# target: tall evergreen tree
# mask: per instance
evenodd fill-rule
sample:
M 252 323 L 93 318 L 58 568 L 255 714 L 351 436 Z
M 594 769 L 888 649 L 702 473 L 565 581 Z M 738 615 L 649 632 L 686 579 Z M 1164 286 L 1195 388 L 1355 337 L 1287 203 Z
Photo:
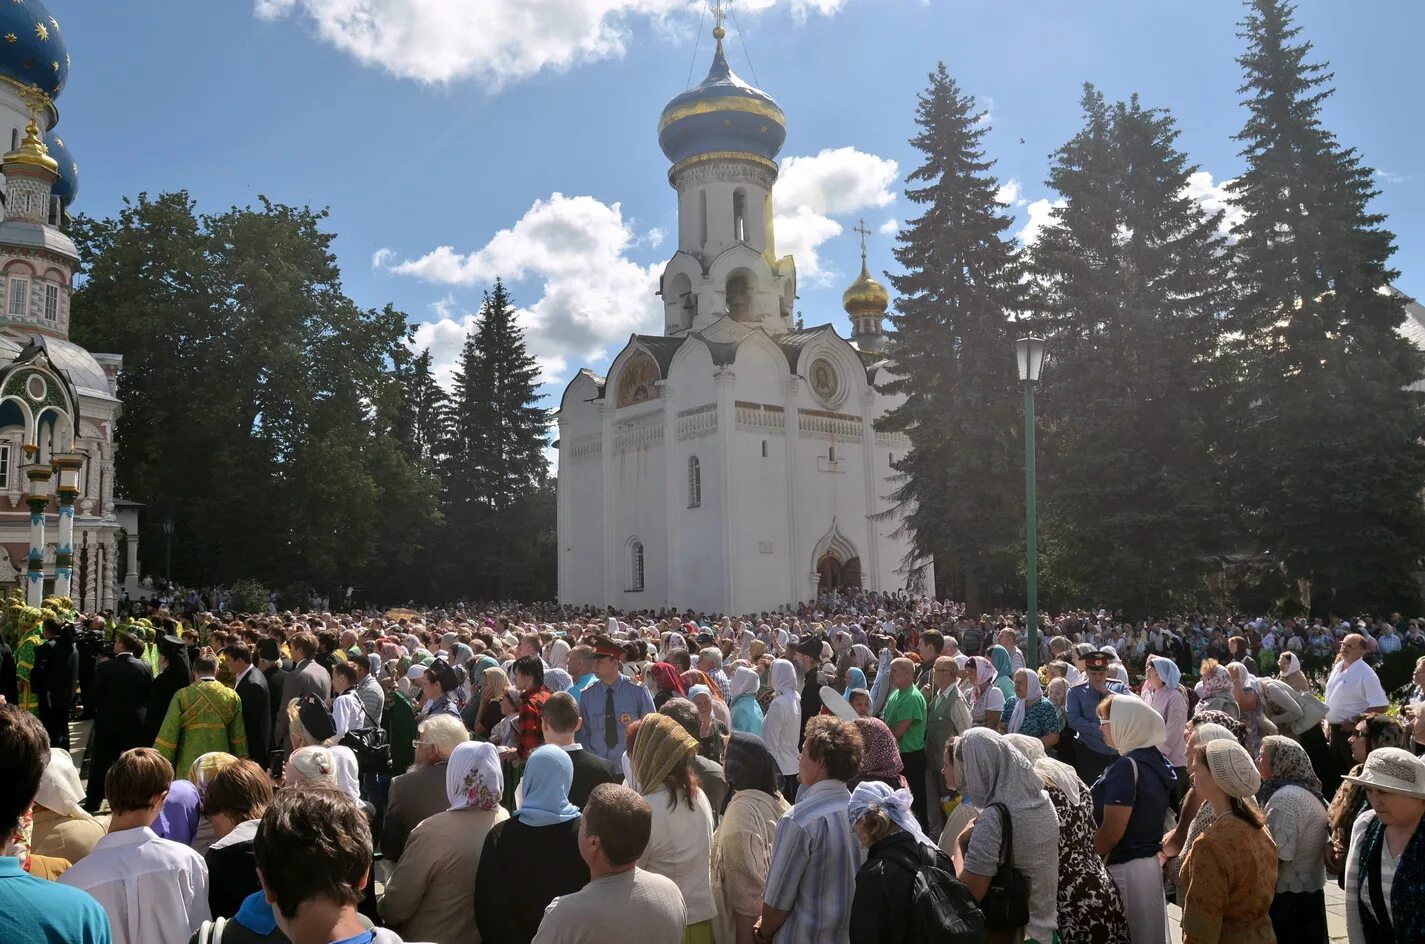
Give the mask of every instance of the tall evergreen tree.
M 1251 0 L 1242 26 L 1247 48 L 1241 58 L 1248 120 L 1240 134 L 1247 170 L 1230 185 L 1233 202 L 1247 217 L 1237 230 L 1242 291 L 1232 322 L 1241 381 L 1237 414 L 1243 417 L 1235 474 L 1257 546 L 1279 566 L 1290 588 L 1308 587 L 1313 610 L 1347 612 L 1359 606 L 1376 611 L 1419 601 L 1418 573 L 1425 548 L 1425 446 L 1425 414 L 1420 393 L 1411 389 L 1425 373 L 1423 356 L 1397 332 L 1405 317 L 1401 298 L 1385 290 L 1398 273 L 1388 266 L 1395 239 L 1368 205 L 1376 193 L 1371 168 L 1321 124 L 1321 107 L 1331 93 L 1326 65 L 1311 61 L 1312 44 L 1299 40 L 1293 5 L 1283 0 Z
M 891 277 L 896 292 L 891 354 L 897 372 L 884 391 L 906 399 L 877 422 L 878 430 L 905 432 L 912 446 L 893 466 L 903 479 L 893 495 L 913 538 L 912 565 L 933 556 L 943 589 L 977 608 L 985 593 L 1010 591 L 1022 553 L 1023 486 L 1020 399 L 1014 368 L 1014 327 L 1009 318 L 1024 308 L 1025 292 L 1016 246 L 1004 233 L 1011 224 L 996 196 L 998 186 L 981 146 L 988 128 L 972 97 L 963 94 L 942 63 L 929 78 L 929 88 L 919 96 L 916 121 L 920 130 L 910 143 L 924 155 L 924 162 L 908 176 L 907 198 L 925 212 L 901 231 L 895 253 L 905 272 Z
M 500 279 L 486 295 L 476 322 L 465 341 L 451 399 L 445 482 L 449 520 L 453 527 L 452 544 L 469 548 L 451 557 L 461 569 L 454 582 L 468 593 L 497 598 L 521 591 L 536 569 L 530 555 L 547 524 L 536 510 L 543 507 L 534 497 L 549 475 L 546 457 L 548 411 L 537 405 L 538 367 L 526 347 L 513 302 Z
M 1174 145 L 1179 132 L 1167 112 L 1144 108 L 1136 97 L 1110 108 L 1096 88 L 1085 86 L 1083 129 L 1058 152 L 1048 181 L 1065 199 L 1033 248 L 1034 306 L 1050 340 L 1054 360 L 1044 376 L 1043 419 L 1047 460 L 1042 469 L 1046 532 L 1053 536 L 1050 572 L 1063 585 L 1092 595 L 1092 600 L 1142 614 L 1163 612 L 1175 594 L 1202 589 L 1199 579 L 1222 544 L 1227 504 L 1219 484 L 1216 419 L 1222 413 L 1218 348 L 1230 281 L 1228 242 L 1219 232 L 1223 213 L 1209 213 L 1185 191 L 1194 168 Z
M 408 455 L 428 467 L 439 465 L 443 448 L 449 437 L 447 426 L 451 398 L 436 381 L 432 369 L 432 355 L 428 347 L 412 357 L 400 372 L 401 388 L 401 407 L 398 425 L 398 436 Z

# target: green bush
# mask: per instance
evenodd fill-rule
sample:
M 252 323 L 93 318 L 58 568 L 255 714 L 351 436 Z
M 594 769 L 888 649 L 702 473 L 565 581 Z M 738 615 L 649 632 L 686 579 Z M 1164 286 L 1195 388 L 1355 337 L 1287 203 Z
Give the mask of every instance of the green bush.
M 226 605 L 227 609 L 238 614 L 263 614 L 267 612 L 267 607 L 270 591 L 257 580 L 239 580 L 228 592 Z

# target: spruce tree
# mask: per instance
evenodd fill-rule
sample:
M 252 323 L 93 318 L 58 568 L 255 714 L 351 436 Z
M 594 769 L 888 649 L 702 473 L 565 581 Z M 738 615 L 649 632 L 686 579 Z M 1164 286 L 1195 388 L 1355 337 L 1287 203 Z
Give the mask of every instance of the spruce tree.
M 1251 0 L 1242 27 L 1247 49 L 1240 58 L 1248 119 L 1240 135 L 1247 170 L 1230 185 L 1233 202 L 1247 217 L 1237 230 L 1242 295 L 1233 312 L 1234 353 L 1241 382 L 1235 414 L 1243 418 L 1234 472 L 1256 547 L 1278 568 L 1288 589 L 1307 588 L 1312 609 L 1321 612 L 1383 611 L 1417 602 L 1425 526 L 1420 496 L 1425 488 L 1425 425 L 1420 392 L 1411 389 L 1422 377 L 1422 355 L 1397 332 L 1405 317 L 1401 298 L 1385 290 L 1398 273 L 1388 266 L 1395 240 L 1369 202 L 1376 196 L 1372 169 L 1322 125 L 1321 107 L 1331 93 L 1326 65 L 1311 61 L 1311 43 L 1300 40 L 1293 5 L 1282 0 Z
M 1052 355 L 1040 401 L 1046 460 L 1041 469 L 1045 530 L 1053 550 L 1049 571 L 1062 588 L 1133 614 L 1161 613 L 1177 595 L 1202 591 L 1201 578 L 1221 544 L 1228 511 L 1219 485 L 1216 419 L 1222 410 L 1217 355 L 1230 278 L 1227 240 L 1218 233 L 1223 213 L 1209 213 L 1185 191 L 1195 169 L 1175 146 L 1178 130 L 1167 112 L 1142 107 L 1136 96 L 1111 108 L 1092 85 L 1084 87 L 1084 129 L 1058 151 L 1048 181 L 1065 199 L 1032 251 L 1035 309 L 1050 340 Z
M 448 438 L 447 425 L 450 397 L 436 382 L 432 369 L 432 355 L 428 346 L 412 359 L 402 374 L 402 408 L 403 440 L 410 456 L 428 467 L 433 467 L 440 461 L 443 447 Z
M 893 496 L 914 541 L 908 567 L 933 556 L 942 588 L 977 608 L 986 593 L 1011 593 L 1022 556 L 1023 487 L 1020 394 L 1014 370 L 1014 327 L 1009 317 L 1023 308 L 1024 288 L 1016 246 L 1005 234 L 1011 222 L 995 195 L 998 187 L 981 145 L 988 128 L 972 97 L 964 95 L 941 63 L 919 98 L 916 121 L 920 130 L 910 143 L 924 155 L 924 162 L 908 176 L 907 199 L 925 211 L 901 231 L 895 253 L 905 272 L 890 278 L 898 294 L 892 319 L 891 351 L 895 375 L 883 388 L 887 394 L 906 398 L 876 424 L 879 430 L 905 432 L 912 446 L 893 466 L 902 478 Z

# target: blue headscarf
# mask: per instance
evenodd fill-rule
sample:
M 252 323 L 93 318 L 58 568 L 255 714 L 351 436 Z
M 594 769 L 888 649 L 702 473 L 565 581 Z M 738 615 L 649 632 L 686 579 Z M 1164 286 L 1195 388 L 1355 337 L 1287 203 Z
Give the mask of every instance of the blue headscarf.
M 854 689 L 868 689 L 869 685 L 864 671 L 858 667 L 851 667 L 847 674 L 847 687 L 843 695 L 849 700 Z
M 1016 697 L 1013 686 L 1013 667 L 1008 651 L 1002 646 L 997 644 L 988 648 L 988 656 L 997 673 L 994 685 L 1002 691 L 1005 696 L 1007 712 Z
M 568 800 L 573 778 L 573 765 L 566 751 L 554 745 L 543 745 L 531 753 L 526 764 L 522 782 L 524 793 L 522 804 L 514 816 L 526 825 L 538 827 L 567 822 L 578 817 L 581 811 Z
M 1148 659 L 1149 664 L 1153 667 L 1166 688 L 1171 690 L 1179 685 L 1181 678 L 1181 669 L 1171 660 L 1161 656 L 1151 655 Z
M 563 669 L 551 668 L 544 671 L 544 685 L 552 692 L 566 692 L 573 688 L 574 681 L 571 675 Z

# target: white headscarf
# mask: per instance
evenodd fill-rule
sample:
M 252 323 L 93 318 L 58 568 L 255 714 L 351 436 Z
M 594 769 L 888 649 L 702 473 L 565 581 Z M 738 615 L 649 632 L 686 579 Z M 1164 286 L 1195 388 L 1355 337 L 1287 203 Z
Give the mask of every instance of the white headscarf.
M 294 751 L 288 759 L 288 769 L 291 774 L 284 785 L 294 785 L 306 782 L 324 784 L 333 787 L 337 786 L 336 778 L 335 761 L 330 750 L 320 746 L 307 746 Z
M 359 765 L 358 760 L 355 754 L 350 748 L 338 746 L 328 748 L 332 756 L 335 769 L 335 782 L 338 788 L 352 799 L 360 802 Z
M 1287 668 L 1279 674 L 1283 678 L 1301 671 L 1301 667 L 1299 659 L 1295 652 L 1289 650 L 1283 653 L 1283 657 L 1287 663 Z
M 34 801 L 38 805 L 61 815 L 71 817 L 90 818 L 80 805 L 86 795 L 69 752 L 58 748 L 50 748 L 50 762 L 45 766 Z
M 553 668 L 565 669 L 571 648 L 568 642 L 561 638 L 557 638 L 551 643 L 550 650 L 550 662 Z
M 1028 705 L 1036 702 L 1043 697 L 1042 687 L 1037 672 L 1026 668 L 1022 668 L 1014 672 L 1014 678 L 1024 678 L 1027 686 L 1026 697 L 1016 700 L 1007 728 L 1008 733 L 1015 734 L 1021 730 Z
M 1048 757 L 1042 741 L 1038 738 L 1017 734 L 1010 734 L 1005 737 L 1013 746 L 1026 755 L 1041 778 L 1052 782 L 1066 793 L 1076 805 L 1081 799 L 1083 786 L 1074 768 L 1056 759 Z
M 1028 810 L 1050 802 L 1041 780 L 1028 758 L 997 733 L 985 728 L 973 728 L 960 736 L 956 746 L 956 773 L 964 796 L 975 808 L 982 809 L 996 802 L 1002 803 L 1012 813 Z
M 910 790 L 903 788 L 893 790 L 884 782 L 872 780 L 858 784 L 851 795 L 848 807 L 849 821 L 853 825 L 874 809 L 879 809 L 890 820 L 922 844 L 934 845 L 922 830 L 911 811 L 912 797 Z
M 446 790 L 451 811 L 467 809 L 498 811 L 503 792 L 502 770 L 497 748 L 489 742 L 467 741 L 456 746 L 449 759 L 446 772 Z
M 1144 701 L 1133 695 L 1115 694 L 1109 708 L 1109 718 L 1115 747 L 1120 755 L 1126 755 L 1136 749 L 1162 745 L 1166 740 L 1166 730 L 1163 717 Z
M 783 659 L 777 659 L 773 661 L 770 673 L 770 682 L 776 694 L 773 702 L 780 702 L 787 706 L 799 717 L 801 709 L 800 696 L 796 669 L 791 662 Z
M 742 695 L 750 693 L 756 693 L 760 687 L 761 681 L 759 674 L 753 669 L 745 666 L 739 666 L 734 672 L 730 682 L 730 692 L 728 702 L 732 702 Z

